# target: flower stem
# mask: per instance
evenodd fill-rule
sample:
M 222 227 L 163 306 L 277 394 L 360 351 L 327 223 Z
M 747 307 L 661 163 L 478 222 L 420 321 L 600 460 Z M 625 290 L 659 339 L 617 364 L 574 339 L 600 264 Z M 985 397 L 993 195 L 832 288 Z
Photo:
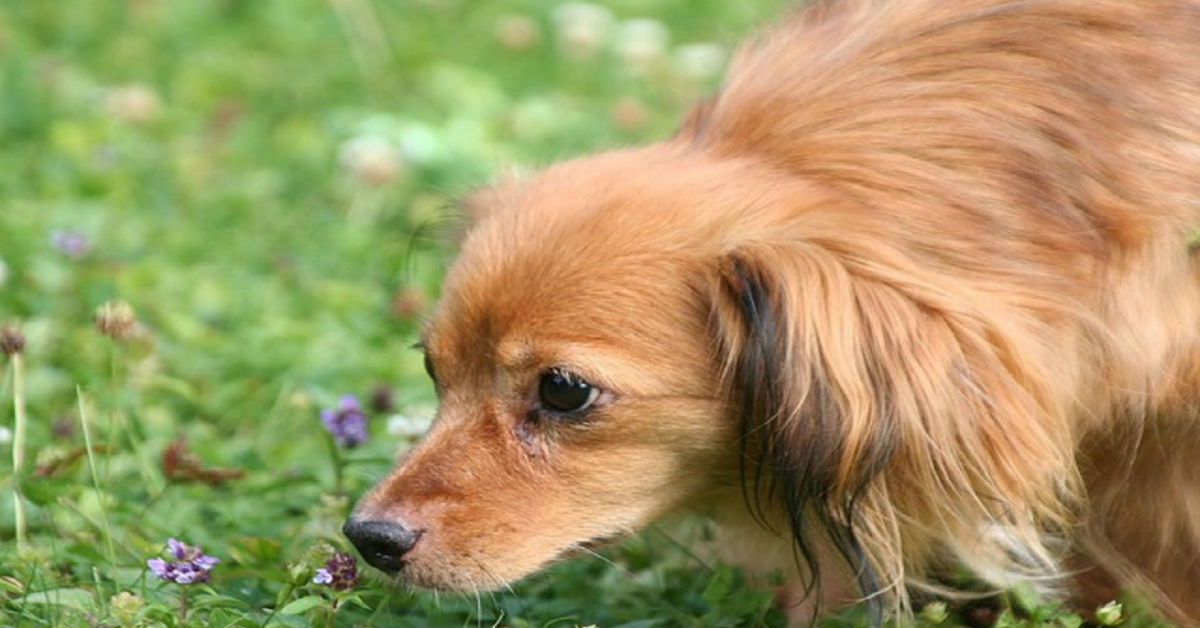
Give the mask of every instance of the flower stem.
M 336 597 L 332 601 L 329 607 L 326 625 L 326 628 L 334 628 L 334 621 L 339 604 L 340 599 Z
M 25 454 L 25 439 L 27 418 L 25 404 L 23 355 L 18 352 L 11 355 L 13 370 L 13 395 L 15 424 L 13 446 L 13 491 L 16 539 L 18 552 L 24 552 L 27 546 L 26 516 L 21 486 Z
M 326 439 L 329 446 L 330 453 L 333 466 L 334 478 L 334 491 L 335 495 L 343 495 L 343 463 L 340 450 L 337 444 L 332 437 Z
M 100 507 L 100 514 L 103 534 L 109 559 L 115 563 L 115 553 L 105 508 L 103 494 L 100 489 L 99 477 L 96 466 L 92 439 L 81 387 L 77 386 L 76 389 L 78 410 L 85 442 L 85 449 L 92 478 L 93 486 Z
M 288 599 L 290 599 L 296 588 L 295 582 L 289 582 L 286 589 L 285 588 L 279 597 L 277 598 L 274 606 L 261 625 L 260 628 L 268 626 L 272 618 L 277 614 L 278 610 L 284 606 Z
M 185 584 L 182 588 L 180 599 L 180 626 L 187 626 L 187 616 L 189 609 L 188 603 L 189 587 Z

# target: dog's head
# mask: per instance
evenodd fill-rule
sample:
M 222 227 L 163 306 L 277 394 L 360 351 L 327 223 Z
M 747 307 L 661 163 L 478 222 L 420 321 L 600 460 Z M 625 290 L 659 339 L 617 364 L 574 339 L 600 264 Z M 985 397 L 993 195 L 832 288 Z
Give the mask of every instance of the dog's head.
M 471 224 L 420 343 L 441 401 L 434 425 L 420 444 L 361 501 L 345 530 L 370 563 L 407 582 L 442 589 L 498 587 L 558 559 L 636 530 L 669 511 L 713 493 L 740 487 L 739 421 L 724 376 L 730 367 L 719 327 L 737 324 L 737 297 L 721 287 L 730 272 L 721 255 L 735 241 L 727 210 L 761 204 L 771 185 L 750 191 L 746 165 L 708 161 L 682 146 L 664 145 L 561 164 L 532 179 L 504 182 L 469 199 Z
M 1027 430 L 1001 430 L 998 411 L 1034 416 L 1036 407 L 1013 373 L 1013 348 L 997 341 L 1004 320 L 971 307 L 961 288 L 898 252 L 887 213 L 866 212 L 813 183 L 790 177 L 761 162 L 713 154 L 679 138 L 648 148 L 617 152 L 558 165 L 533 178 L 504 182 L 471 199 L 471 223 L 422 341 L 441 402 L 433 428 L 412 453 L 362 500 L 344 530 L 369 562 L 402 581 L 451 591 L 499 587 L 566 556 L 636 530 L 673 509 L 703 501 L 746 501 L 811 558 L 813 539 L 839 549 L 864 593 L 898 586 L 908 566 L 951 554 L 970 559 L 984 519 L 1027 532 L 1033 517 L 1008 505 L 1031 504 L 1053 515 L 1041 488 L 1052 481 L 1052 463 L 1009 463 L 1037 450 L 1053 461 L 1057 444 L 1031 419 Z

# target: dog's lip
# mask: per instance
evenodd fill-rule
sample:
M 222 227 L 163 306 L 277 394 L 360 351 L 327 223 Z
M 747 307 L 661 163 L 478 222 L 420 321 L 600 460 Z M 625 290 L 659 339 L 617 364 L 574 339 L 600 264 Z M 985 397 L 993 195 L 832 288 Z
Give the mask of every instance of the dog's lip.
M 588 555 L 592 555 L 599 550 L 613 545 L 619 542 L 629 535 L 617 532 L 604 535 L 597 536 L 581 541 L 573 543 L 562 550 L 559 557 L 561 559 L 573 558 Z

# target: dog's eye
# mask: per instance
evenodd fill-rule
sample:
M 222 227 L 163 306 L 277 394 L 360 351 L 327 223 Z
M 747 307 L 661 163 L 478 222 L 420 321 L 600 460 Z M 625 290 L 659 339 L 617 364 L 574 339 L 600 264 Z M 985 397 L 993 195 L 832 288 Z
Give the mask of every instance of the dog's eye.
M 599 390 L 586 381 L 570 372 L 560 368 L 555 368 L 542 374 L 539 384 L 539 399 L 543 407 L 551 411 L 564 413 L 581 411 L 591 406 L 599 394 Z
M 437 379 L 433 365 L 432 360 L 427 352 L 424 356 L 424 367 L 426 372 L 430 378 L 436 385 Z

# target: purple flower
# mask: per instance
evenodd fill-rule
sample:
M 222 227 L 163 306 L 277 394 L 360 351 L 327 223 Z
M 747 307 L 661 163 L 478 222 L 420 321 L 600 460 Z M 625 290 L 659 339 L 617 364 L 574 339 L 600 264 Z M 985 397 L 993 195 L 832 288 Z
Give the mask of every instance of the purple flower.
M 367 438 L 366 418 L 359 400 L 353 395 L 346 395 L 341 398 L 336 409 L 326 409 L 321 411 L 320 416 L 324 425 L 337 443 L 342 447 L 351 448 L 363 443 Z
M 333 556 L 327 561 L 324 567 L 317 569 L 313 579 L 313 583 L 325 585 L 336 590 L 344 590 L 352 588 L 357 582 L 357 569 L 356 560 L 351 554 L 342 552 L 335 552 Z
M 68 257 L 77 259 L 86 255 L 91 248 L 91 241 L 84 233 L 72 230 L 52 230 L 50 237 L 51 245 L 60 252 Z
M 180 584 L 187 584 L 208 582 L 210 578 L 210 572 L 215 565 L 220 562 L 217 558 L 203 554 L 202 548 L 198 546 L 190 546 L 176 539 L 172 538 L 167 540 L 167 551 L 176 561 L 169 562 L 161 558 L 154 558 L 147 560 L 147 565 L 150 571 L 162 579 Z

